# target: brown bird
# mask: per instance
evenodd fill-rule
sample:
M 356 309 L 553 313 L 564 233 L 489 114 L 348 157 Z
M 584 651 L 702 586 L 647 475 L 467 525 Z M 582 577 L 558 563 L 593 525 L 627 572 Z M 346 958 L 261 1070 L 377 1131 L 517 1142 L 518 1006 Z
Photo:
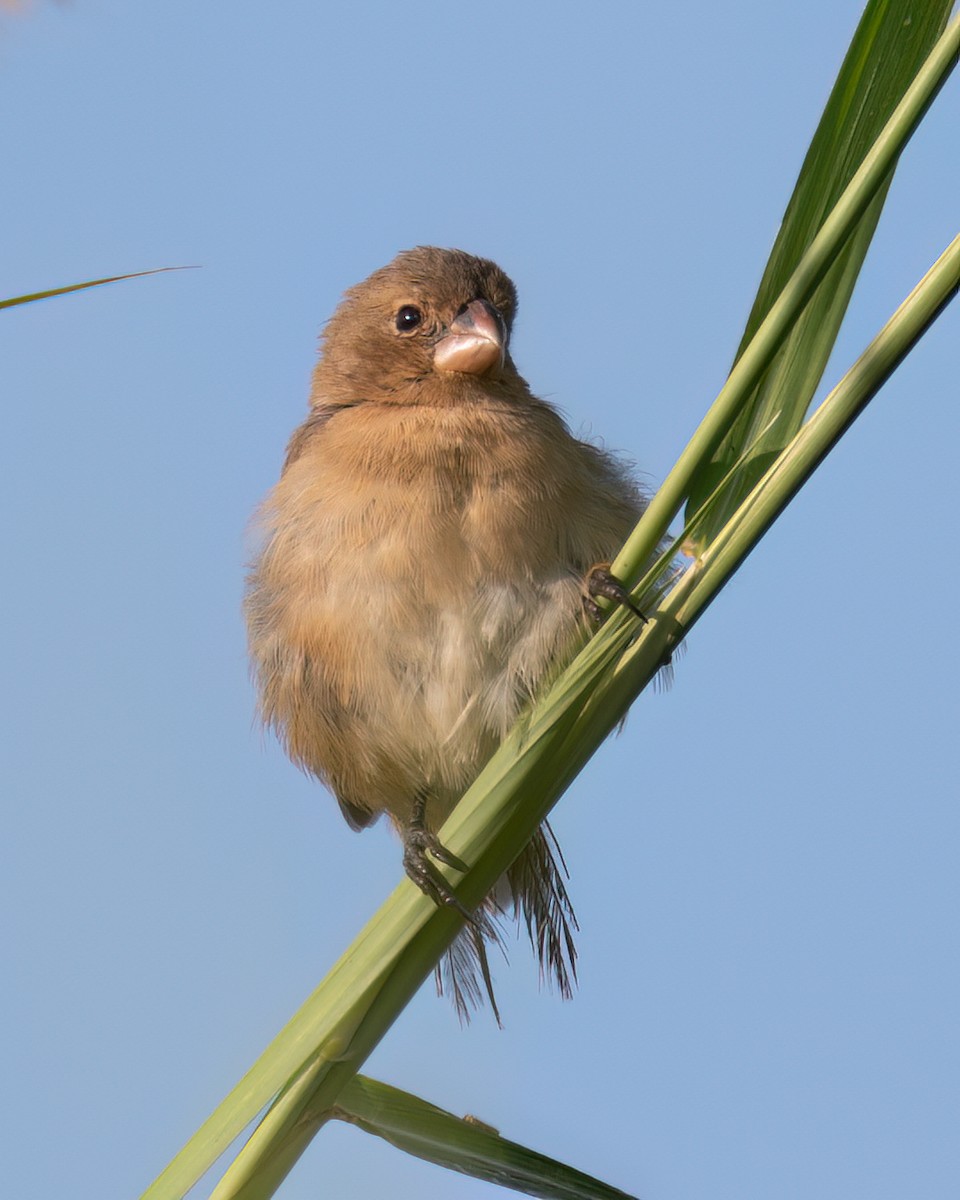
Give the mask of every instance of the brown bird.
M 631 602 L 607 568 L 645 505 L 625 466 L 595 445 L 575 438 L 553 407 L 533 395 L 510 357 L 509 340 L 517 305 L 513 282 L 493 262 L 456 250 L 421 247 L 405 252 L 348 292 L 325 328 L 307 418 L 290 440 L 281 479 L 261 508 L 262 545 L 249 577 L 246 604 L 250 650 L 263 719 L 277 733 L 291 759 L 330 787 L 351 827 L 361 829 L 386 812 L 404 840 L 404 867 L 436 902 L 462 906 L 430 859 L 462 866 L 440 846 L 435 833 L 530 699 L 551 665 L 575 644 L 584 623 L 600 616 L 596 596 Z M 546 822 L 448 952 L 438 986 L 446 982 L 462 1015 L 481 999 L 480 979 L 494 1005 L 484 941 L 499 941 L 497 919 L 509 910 L 525 926 L 545 974 L 568 996 L 575 976 L 574 917 L 564 882 L 565 864 Z

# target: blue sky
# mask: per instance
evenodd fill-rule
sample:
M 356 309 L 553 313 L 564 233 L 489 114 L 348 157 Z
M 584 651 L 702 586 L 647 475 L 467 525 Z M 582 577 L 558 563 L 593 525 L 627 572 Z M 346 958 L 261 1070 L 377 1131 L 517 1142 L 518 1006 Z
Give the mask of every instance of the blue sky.
M 651 485 L 663 477 L 723 380 L 804 151 L 860 12 L 859 2 L 545 5 L 252 4 L 74 2 L 0 15 L 0 156 L 3 162 L 2 296 L 114 273 L 185 263 L 201 267 L 3 313 L 5 670 L 2 778 L 4 1180 L 11 1197 L 136 1197 L 259 1053 L 398 880 L 399 850 L 386 828 L 353 835 L 322 788 L 299 774 L 255 726 L 239 609 L 248 517 L 277 474 L 287 436 L 303 415 L 317 332 L 344 289 L 411 244 L 455 245 L 498 259 L 521 291 L 513 353 L 531 384 L 581 426 L 632 457 Z M 505 1030 L 483 1014 L 466 1030 L 427 984 L 368 1063 L 367 1071 L 651 1200 L 954 1197 L 960 1111 L 957 625 L 950 603 L 960 581 L 947 518 L 956 508 L 957 309 L 921 344 L 696 629 L 670 692 L 641 697 L 623 733 L 604 747 L 555 812 L 582 927 L 581 992 L 569 1005 L 540 992 L 524 947 L 496 972 Z M 959 99 L 953 79 L 904 157 L 827 380 L 835 380 L 957 231 Z M 409 1159 L 353 1129 L 327 1128 L 286 1184 L 285 1197 L 489 1197 L 508 1194 Z

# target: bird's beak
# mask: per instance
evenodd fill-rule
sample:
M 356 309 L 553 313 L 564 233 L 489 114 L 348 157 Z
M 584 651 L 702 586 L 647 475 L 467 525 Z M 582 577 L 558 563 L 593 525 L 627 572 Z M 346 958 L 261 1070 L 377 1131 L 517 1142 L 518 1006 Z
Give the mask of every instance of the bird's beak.
M 479 375 L 503 366 L 506 350 L 506 327 L 503 318 L 494 306 L 484 299 L 474 299 L 461 310 L 434 349 L 434 366 L 438 371 L 467 373 Z

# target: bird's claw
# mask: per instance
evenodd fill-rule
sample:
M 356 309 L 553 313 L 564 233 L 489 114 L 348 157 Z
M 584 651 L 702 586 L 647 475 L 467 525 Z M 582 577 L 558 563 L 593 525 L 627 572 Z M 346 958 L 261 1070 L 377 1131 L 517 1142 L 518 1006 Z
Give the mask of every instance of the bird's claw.
M 634 613 L 642 623 L 646 623 L 647 618 L 634 602 L 629 592 L 604 564 L 592 568 L 586 576 L 583 600 L 584 609 L 593 621 L 599 622 L 604 614 L 596 599 L 601 597 L 627 608 Z
M 429 897 L 440 907 L 452 907 L 469 922 L 476 924 L 475 917 L 461 902 L 440 872 L 427 856 L 431 855 L 440 862 L 462 872 L 468 869 L 466 863 L 443 846 L 435 835 L 417 824 L 413 824 L 407 830 L 404 837 L 403 867 L 408 877 Z

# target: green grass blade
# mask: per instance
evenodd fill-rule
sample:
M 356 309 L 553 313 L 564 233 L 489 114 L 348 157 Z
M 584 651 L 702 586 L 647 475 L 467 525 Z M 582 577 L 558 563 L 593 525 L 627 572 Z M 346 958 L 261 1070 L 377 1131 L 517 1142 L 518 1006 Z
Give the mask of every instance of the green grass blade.
M 689 629 L 800 488 L 929 327 L 960 290 L 960 234 L 953 241 L 804 426 L 702 557 L 700 584 L 675 614 L 685 631 Z
M 102 278 L 48 290 L 0 300 L 0 309 L 25 304 L 129 279 L 137 278 L 154 274 L 196 268 L 185 266 L 166 267 Z
M 627 1194 L 561 1163 L 505 1139 L 485 1125 L 459 1118 L 408 1093 L 359 1075 L 342 1092 L 334 1115 L 382 1138 L 406 1152 L 450 1169 L 546 1200 L 630 1200 Z
M 747 346 L 741 354 L 714 403 L 653 498 L 646 512 L 612 566 L 615 573 L 625 580 L 636 580 L 697 480 L 697 487 L 711 494 L 703 475 L 711 458 L 757 386 L 815 290 L 865 211 L 882 187 L 897 158 L 960 58 L 960 15 L 951 22 L 930 53 L 880 135 L 836 203 Z M 720 527 L 716 511 L 710 517 L 712 528 Z
M 572 763 L 585 761 L 602 738 L 617 725 L 635 698 L 655 675 L 663 649 L 681 641 L 834 445 L 960 289 L 960 239 L 958 235 L 812 417 L 810 418 L 699 561 L 688 566 L 655 613 L 648 631 L 624 652 L 610 676 L 601 682 L 570 728 L 564 750 Z M 660 626 L 660 639 L 652 643 L 647 637 L 656 635 Z
M 959 234 L 799 432 L 699 560 L 691 565 L 663 603 L 657 618 L 673 623 L 676 638 L 685 636 L 794 496 L 911 349 L 960 290 L 960 238 Z M 599 729 L 610 728 L 649 679 L 649 664 L 643 656 L 642 638 L 623 655 L 610 681 L 601 687 L 576 722 L 570 738 L 588 742 Z
M 334 1109 L 320 1106 L 317 1099 L 331 1094 L 329 1078 L 323 1088 L 325 1063 L 315 1062 L 309 1064 L 286 1086 L 239 1151 L 210 1195 L 210 1200 L 267 1200 L 274 1195 L 307 1147 L 325 1123 L 335 1115 Z M 337 1092 L 341 1097 L 352 1085 L 355 1077 L 349 1077 Z
M 903 95 L 943 29 L 952 7 L 952 0 L 928 0 L 908 7 L 894 0 L 871 0 L 864 12 L 805 159 L 768 262 L 736 356 L 740 357 Z M 717 511 L 703 524 L 703 544 L 707 544 L 765 468 L 800 426 L 825 369 L 880 215 L 893 172 L 892 165 L 884 182 L 711 461 L 694 479 L 686 514 L 690 518 L 747 444 L 754 443 L 751 465 L 742 472 Z M 776 417 L 763 437 L 755 434 Z
M 501 1137 L 497 1131 L 469 1118 L 460 1118 L 413 1095 L 358 1074 L 342 1088 L 333 1108 L 321 1112 L 312 1102 L 282 1134 L 273 1129 L 269 1147 L 255 1147 L 256 1135 L 247 1143 L 212 1194 L 210 1200 L 265 1200 L 274 1195 L 281 1181 L 312 1138 L 328 1119 L 348 1122 L 410 1154 L 448 1169 L 546 1200 L 634 1200 L 625 1193 L 556 1160 Z

